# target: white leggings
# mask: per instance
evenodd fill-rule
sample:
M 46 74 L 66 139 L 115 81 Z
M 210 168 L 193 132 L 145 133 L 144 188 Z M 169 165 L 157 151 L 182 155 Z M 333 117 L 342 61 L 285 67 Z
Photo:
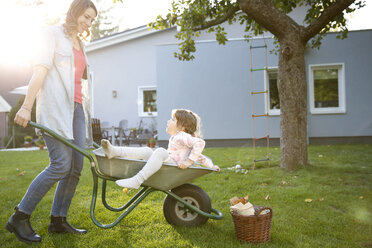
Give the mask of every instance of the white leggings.
M 115 151 L 115 156 L 118 156 L 130 159 L 141 159 L 147 161 L 146 165 L 143 167 L 139 173 L 144 178 L 142 179 L 146 180 L 152 175 L 156 173 L 161 167 L 164 162 L 171 163 L 175 163 L 169 156 L 168 151 L 163 148 L 158 148 L 153 151 L 150 147 L 114 147 L 118 150 Z

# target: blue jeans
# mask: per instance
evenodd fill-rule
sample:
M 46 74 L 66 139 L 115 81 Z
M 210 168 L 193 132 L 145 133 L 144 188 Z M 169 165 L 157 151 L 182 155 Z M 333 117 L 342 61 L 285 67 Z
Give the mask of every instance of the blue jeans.
M 51 215 L 55 216 L 66 217 L 69 208 L 79 180 L 83 166 L 84 156 L 50 136 L 43 134 L 49 154 L 50 163 L 32 182 L 23 198 L 18 206 L 20 211 L 30 215 L 44 196 L 53 186 L 57 181 L 58 183 L 55 193 Z M 75 106 L 73 122 L 73 130 L 74 140 L 71 141 L 79 147 L 84 149 L 86 141 L 85 130 L 85 121 L 84 112 L 81 104 L 75 103 Z

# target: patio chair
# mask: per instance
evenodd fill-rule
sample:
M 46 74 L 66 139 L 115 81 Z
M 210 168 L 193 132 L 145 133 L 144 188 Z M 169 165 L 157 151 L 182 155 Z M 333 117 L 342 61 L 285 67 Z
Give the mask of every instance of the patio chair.
M 149 139 L 153 138 L 153 135 L 148 129 L 144 129 L 142 132 L 137 135 L 137 138 L 136 143 L 138 143 L 141 147 L 143 143 L 145 145 Z
M 110 140 L 108 141 L 112 142 L 112 135 L 110 131 L 107 130 L 111 128 L 111 126 L 110 122 L 106 121 L 102 121 L 104 122 L 101 122 L 101 128 L 102 138 L 105 139 Z M 103 130 L 104 129 L 106 130 Z
M 129 135 L 127 135 L 128 125 L 128 121 L 125 119 L 124 119 L 119 122 L 119 130 L 115 132 L 115 135 L 116 145 L 119 145 L 123 143 L 127 145 L 129 145 Z
M 92 123 L 92 129 L 93 141 L 98 144 L 100 144 L 102 138 L 102 134 L 101 129 L 100 120 L 96 118 L 93 118 L 91 119 Z
M 141 144 L 146 144 L 146 140 L 143 139 L 143 131 L 144 133 L 143 126 L 143 121 L 144 120 L 140 119 L 140 124 L 139 122 L 138 128 L 132 128 L 129 130 L 128 139 L 128 143 L 134 144 L 138 144 L 141 146 L 143 145 Z
M 111 141 L 111 137 L 109 136 L 107 131 L 102 131 L 102 127 L 101 124 L 100 119 L 96 118 L 92 118 L 92 132 L 93 140 L 95 143 L 100 144 L 102 138 L 103 139 L 107 139 Z M 104 123 L 103 121 L 102 123 Z

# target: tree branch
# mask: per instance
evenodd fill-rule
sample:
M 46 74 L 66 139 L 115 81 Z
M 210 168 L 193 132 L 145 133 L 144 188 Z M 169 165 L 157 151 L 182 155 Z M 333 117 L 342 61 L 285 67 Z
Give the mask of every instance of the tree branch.
M 303 28 L 283 12 L 278 9 L 274 6 L 270 0 L 237 0 L 240 7 L 245 13 L 257 23 L 269 31 L 273 34 L 279 39 L 287 35 L 289 31 L 298 30 Z
M 236 12 L 240 10 L 240 7 L 237 5 L 229 9 L 224 15 L 217 19 L 212 20 L 205 23 L 200 26 L 193 28 L 193 31 L 197 31 L 206 29 L 213 26 L 220 24 L 224 22 L 233 16 Z
M 303 33 L 302 34 L 302 39 L 304 43 L 305 43 L 317 34 L 331 21 L 339 14 L 345 9 L 352 4 L 355 0 L 338 0 L 329 7 L 322 13 L 320 17 L 314 20 L 310 25 L 305 28 Z

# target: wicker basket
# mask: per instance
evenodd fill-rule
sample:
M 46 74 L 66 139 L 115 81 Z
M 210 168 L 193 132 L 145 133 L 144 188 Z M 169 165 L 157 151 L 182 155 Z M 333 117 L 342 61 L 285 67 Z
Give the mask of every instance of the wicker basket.
M 255 215 L 247 216 L 241 215 L 236 213 L 232 211 L 229 213 L 231 213 L 235 228 L 235 232 L 237 239 L 243 242 L 258 243 L 262 243 L 270 241 L 270 237 L 271 223 L 273 213 L 272 209 L 268 207 L 254 206 L 255 211 Z M 268 209 L 269 212 L 260 216 L 261 211 Z

